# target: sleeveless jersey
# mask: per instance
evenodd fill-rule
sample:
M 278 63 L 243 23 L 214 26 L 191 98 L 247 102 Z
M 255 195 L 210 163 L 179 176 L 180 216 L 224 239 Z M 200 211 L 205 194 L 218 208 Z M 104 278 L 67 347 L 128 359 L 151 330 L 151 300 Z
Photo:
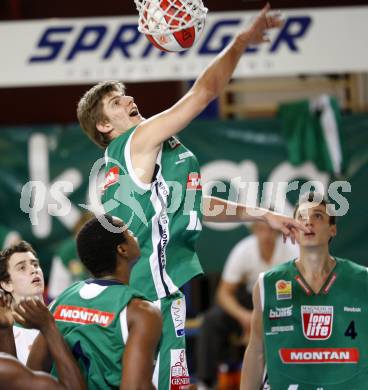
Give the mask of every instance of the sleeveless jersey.
M 156 161 L 154 177 L 151 184 L 145 184 L 137 176 L 133 170 L 130 155 L 130 145 L 134 127 L 112 141 L 106 150 L 105 157 L 106 165 L 103 201 L 105 212 L 123 219 L 138 239 L 141 249 L 141 258 L 133 268 L 130 279 L 130 285 L 142 292 L 150 299 L 154 300 L 168 296 L 174 293 L 189 280 L 203 272 L 195 250 L 195 243 L 200 233 L 202 216 L 201 209 L 202 189 L 200 180 L 199 165 L 194 155 L 173 137 L 163 143 Z
M 121 380 L 122 364 L 122 357 L 128 336 L 128 330 L 126 318 L 126 307 L 133 298 L 142 298 L 141 294 L 128 286 L 113 280 L 103 280 L 92 279 L 76 283 L 63 292 L 52 304 L 50 309 L 56 321 L 57 327 L 64 337 L 79 365 L 86 380 L 89 389 L 100 389 L 119 388 Z M 57 371 L 54 366 L 53 373 Z
M 13 332 L 16 349 L 17 357 L 20 362 L 26 365 L 29 354 L 33 343 L 35 339 L 39 333 L 39 329 L 28 329 L 17 323 L 14 323 L 13 328 Z
M 295 260 L 276 267 L 268 272 L 260 275 L 259 281 L 263 314 L 265 354 L 270 386 L 272 390 L 362 390 L 368 387 L 368 305 L 367 301 L 368 285 L 368 273 L 366 268 L 343 259 L 336 258 L 336 265 L 318 295 L 313 292 L 296 268 Z

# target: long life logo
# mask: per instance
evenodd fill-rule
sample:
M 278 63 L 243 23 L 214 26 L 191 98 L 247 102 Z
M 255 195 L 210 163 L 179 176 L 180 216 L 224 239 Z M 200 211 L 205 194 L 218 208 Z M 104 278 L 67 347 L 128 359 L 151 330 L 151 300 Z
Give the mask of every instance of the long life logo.
M 303 332 L 305 337 L 310 340 L 325 340 L 329 338 L 332 332 L 333 322 L 333 306 L 301 306 L 301 312 L 303 328 Z
M 137 29 L 137 24 L 130 22 L 108 23 L 102 19 L 97 23 L 86 22 L 81 24 L 71 22 L 65 25 L 59 24 L 50 26 L 43 30 L 36 45 L 36 49 L 28 58 L 28 63 L 45 63 L 59 60 L 70 63 L 82 55 L 95 52 L 101 61 L 106 61 L 117 55 L 130 59 L 143 58 L 158 54 L 151 43 L 141 44 L 146 39 Z M 199 56 L 217 55 L 228 44 L 244 21 L 242 18 L 217 19 L 208 28 L 205 35 L 195 50 Z M 291 16 L 287 18 L 284 25 L 278 32 L 268 47 L 268 53 L 273 54 L 283 49 L 296 53 L 300 51 L 298 40 L 303 39 L 306 35 L 312 23 L 312 17 L 304 15 L 302 16 Z M 247 53 L 257 53 L 260 49 L 256 47 L 248 47 Z M 177 54 L 181 56 L 188 55 L 188 50 Z M 159 56 L 166 56 L 167 52 L 160 52 Z M 229 34 L 229 30 L 235 32 Z

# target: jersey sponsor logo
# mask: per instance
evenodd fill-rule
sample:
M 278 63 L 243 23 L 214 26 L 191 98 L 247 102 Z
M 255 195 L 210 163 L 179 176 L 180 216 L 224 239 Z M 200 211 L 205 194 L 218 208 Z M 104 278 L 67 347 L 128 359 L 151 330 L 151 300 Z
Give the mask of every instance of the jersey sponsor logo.
M 326 340 L 331 336 L 333 324 L 333 306 L 304 306 L 304 304 L 301 308 L 301 312 L 303 328 L 303 332 L 305 337 L 310 340 Z
M 269 319 L 273 320 L 275 319 L 279 319 L 292 316 L 292 310 L 293 306 L 292 305 L 288 307 L 283 307 L 281 308 L 277 307 L 274 309 L 271 308 L 269 312 Z
M 170 372 L 170 390 L 183 390 L 187 388 L 190 383 L 190 379 L 187 367 L 186 357 L 184 349 L 171 349 L 170 352 L 171 357 Z
M 362 311 L 360 307 L 346 307 L 345 305 L 344 310 L 344 312 L 351 312 L 356 313 L 354 312 L 360 313 Z
M 185 328 L 186 306 L 185 301 L 183 298 L 179 298 L 172 302 L 171 307 L 171 314 L 175 330 L 176 337 L 181 337 L 185 335 Z
M 359 363 L 359 350 L 356 348 L 281 348 L 279 351 L 279 355 L 281 359 L 284 364 L 296 363 L 309 364 L 341 363 Z
M 105 178 L 103 185 L 103 190 L 105 190 L 112 185 L 116 184 L 118 182 L 119 176 L 119 167 L 115 166 L 106 171 Z
M 192 173 L 189 173 L 187 181 L 187 189 L 190 190 L 201 190 L 202 188 L 201 181 L 201 177 L 199 173 L 195 172 L 190 172 Z
M 174 149 L 181 145 L 180 141 L 175 137 L 172 137 L 167 140 L 167 141 L 171 149 Z
M 55 320 L 60 321 L 69 322 L 87 325 L 96 324 L 105 327 L 109 326 L 115 317 L 114 313 L 81 307 L 77 306 L 65 305 L 59 305 L 54 312 L 54 316 Z
M 291 281 L 279 280 L 276 283 L 275 288 L 276 286 L 276 296 L 277 300 L 282 300 L 291 299 L 292 297 L 292 286 Z
M 272 333 L 276 333 L 287 332 L 294 331 L 294 327 L 293 325 L 290 325 L 286 326 L 277 326 L 271 327 L 271 331 Z

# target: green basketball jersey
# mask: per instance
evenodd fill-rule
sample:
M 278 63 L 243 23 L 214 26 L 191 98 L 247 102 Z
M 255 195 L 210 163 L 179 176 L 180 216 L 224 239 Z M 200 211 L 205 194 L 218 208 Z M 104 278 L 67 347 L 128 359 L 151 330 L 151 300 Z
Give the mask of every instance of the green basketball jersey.
M 270 385 L 272 390 L 362 390 L 368 388 L 368 305 L 367 301 L 368 285 L 368 274 L 366 268 L 343 259 L 336 258 L 336 265 L 318 294 L 314 293 L 298 271 L 294 261 L 277 266 L 265 274 L 261 274 L 259 279 L 263 316 L 265 354 Z
M 106 170 L 104 192 L 102 199 L 106 212 L 122 219 L 128 224 L 129 228 L 138 238 L 141 249 L 141 259 L 133 268 L 130 280 L 130 285 L 142 292 L 150 299 L 154 300 L 173 294 L 187 281 L 203 272 L 195 250 L 195 243 L 201 231 L 201 204 L 202 192 L 198 162 L 192 153 L 173 137 L 163 143 L 156 161 L 154 177 L 151 184 L 146 184 L 142 182 L 132 169 L 132 163 L 130 157 L 130 143 L 134 127 L 111 142 L 105 152 Z
M 136 297 L 142 298 L 141 294 L 128 286 L 113 280 L 103 280 L 91 279 L 81 282 L 77 282 L 62 293 L 55 301 L 50 309 L 56 321 L 58 327 L 72 351 L 80 366 L 87 383 L 89 389 L 98 389 L 119 388 L 121 380 L 122 364 L 122 357 L 128 335 L 128 330 L 126 318 L 126 307 L 131 300 Z

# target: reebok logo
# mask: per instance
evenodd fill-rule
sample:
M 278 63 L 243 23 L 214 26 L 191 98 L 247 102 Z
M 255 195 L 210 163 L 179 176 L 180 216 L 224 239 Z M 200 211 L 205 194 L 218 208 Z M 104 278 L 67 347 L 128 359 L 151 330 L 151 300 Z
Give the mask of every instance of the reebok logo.
M 201 190 L 202 188 L 201 181 L 201 177 L 199 173 L 195 172 L 191 172 L 188 176 L 187 183 L 187 189 L 190 190 Z
M 119 178 L 119 167 L 115 166 L 111 168 L 110 168 L 108 172 L 105 175 L 105 179 L 103 185 L 103 190 L 105 190 L 112 185 L 117 183 Z
M 325 340 L 329 338 L 332 332 L 333 320 L 333 306 L 301 306 L 301 312 L 303 328 L 303 332 L 305 337 L 310 340 Z

